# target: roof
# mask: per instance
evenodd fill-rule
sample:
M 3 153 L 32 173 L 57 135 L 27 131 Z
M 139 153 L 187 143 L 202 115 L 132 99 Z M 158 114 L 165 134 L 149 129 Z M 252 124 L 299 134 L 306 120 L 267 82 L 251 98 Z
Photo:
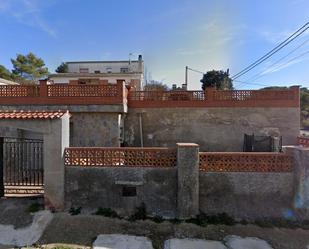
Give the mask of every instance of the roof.
M 60 118 L 66 113 L 68 113 L 68 111 L 23 111 L 24 110 L 19 111 L 13 110 L 15 111 L 0 111 L 0 119 L 53 119 Z
M 108 64 L 113 63 L 129 63 L 129 62 L 133 63 L 137 63 L 140 61 L 136 60 L 130 60 L 132 61 L 126 60 L 123 60 L 119 61 L 74 61 L 66 62 L 66 64 L 73 64 L 88 63 L 110 63 Z
M 134 76 L 138 76 L 144 73 L 140 72 L 128 72 L 126 73 L 65 73 L 49 74 L 48 77 L 87 77 L 91 78 L 106 77 L 121 77 Z
M 0 79 L 0 85 L 19 85 L 19 83 L 8 80 L 1 78 Z

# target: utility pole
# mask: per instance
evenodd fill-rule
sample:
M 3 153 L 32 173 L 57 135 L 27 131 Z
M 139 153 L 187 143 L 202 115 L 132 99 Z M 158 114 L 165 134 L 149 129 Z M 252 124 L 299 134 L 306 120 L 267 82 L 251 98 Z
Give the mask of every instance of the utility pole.
M 185 69 L 185 83 L 187 89 L 188 81 L 188 66 L 186 66 Z
M 185 68 L 185 80 L 186 90 L 188 86 L 188 70 L 198 73 L 203 74 L 205 73 L 198 70 L 194 69 L 193 69 L 187 66 Z

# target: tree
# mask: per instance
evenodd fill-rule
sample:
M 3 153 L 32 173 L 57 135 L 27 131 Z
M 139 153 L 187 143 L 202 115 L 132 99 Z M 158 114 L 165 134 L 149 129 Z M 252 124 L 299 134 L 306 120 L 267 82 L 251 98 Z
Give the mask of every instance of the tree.
M 64 62 L 62 62 L 61 65 L 59 65 L 55 71 L 55 72 L 60 73 L 67 73 L 68 71 L 68 64 Z
M 164 83 L 152 80 L 151 79 L 150 83 L 146 84 L 144 87 L 144 91 L 165 91 L 169 90 L 169 87 L 165 84 Z
M 0 78 L 2 78 L 8 80 L 12 80 L 12 75 L 10 71 L 5 67 L 2 65 L 0 65 Z
M 45 67 L 45 64 L 43 60 L 32 53 L 30 51 L 30 53 L 26 55 L 18 54 L 15 60 L 11 59 L 14 68 L 12 71 L 14 76 L 31 81 L 35 81 L 42 77 L 47 76 L 49 72 L 47 67 Z
M 224 90 L 229 89 L 233 89 L 232 79 L 229 76 L 229 71 L 225 72 L 221 70 L 220 71 L 214 70 L 210 71 L 207 72 L 207 73 L 203 75 L 203 77 L 200 81 L 202 84 L 202 89 L 204 90 L 208 87 L 215 87 L 218 89 Z

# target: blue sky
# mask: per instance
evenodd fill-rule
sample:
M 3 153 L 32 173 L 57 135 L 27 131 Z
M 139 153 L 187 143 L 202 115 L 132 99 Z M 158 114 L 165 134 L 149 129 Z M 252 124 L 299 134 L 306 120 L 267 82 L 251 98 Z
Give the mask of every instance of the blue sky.
M 227 1 L 187 0 L 86 0 L 0 0 L 0 63 L 11 69 L 10 58 L 15 57 L 17 53 L 27 53 L 31 51 L 43 58 L 51 73 L 62 61 L 85 60 L 107 60 L 128 59 L 130 53 L 143 55 L 149 78 L 169 84 L 176 83 L 181 84 L 184 80 L 184 69 L 186 65 L 202 71 L 217 69 L 225 70 L 229 68 L 232 75 L 238 72 L 271 49 L 309 20 L 309 0 Z M 235 82 L 236 87 L 242 89 L 260 88 L 264 85 L 301 85 L 309 87 L 309 45 L 309 31 L 261 65 L 238 79 L 251 84 Z M 189 72 L 189 89 L 200 89 L 200 74 Z M 275 65 L 271 65 L 298 47 L 295 51 Z

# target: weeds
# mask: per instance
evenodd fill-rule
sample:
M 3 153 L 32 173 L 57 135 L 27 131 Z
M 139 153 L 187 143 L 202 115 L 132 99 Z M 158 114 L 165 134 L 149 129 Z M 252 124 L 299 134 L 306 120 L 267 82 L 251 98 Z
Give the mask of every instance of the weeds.
M 105 216 L 106 217 L 117 218 L 121 218 L 115 211 L 109 208 L 98 208 L 98 209 L 95 213 L 95 215 Z
M 34 202 L 36 203 L 32 203 L 28 208 L 28 210 L 30 213 L 34 213 L 39 211 L 43 209 L 44 207 L 43 205 L 37 202 Z
M 136 208 L 136 212 L 132 215 L 130 216 L 128 220 L 130 221 L 143 220 L 147 219 L 147 213 L 146 206 L 143 202 L 139 207 Z
M 70 214 L 73 215 L 77 215 L 81 213 L 81 209 L 83 208 L 79 207 L 77 208 L 71 207 L 69 211 Z

